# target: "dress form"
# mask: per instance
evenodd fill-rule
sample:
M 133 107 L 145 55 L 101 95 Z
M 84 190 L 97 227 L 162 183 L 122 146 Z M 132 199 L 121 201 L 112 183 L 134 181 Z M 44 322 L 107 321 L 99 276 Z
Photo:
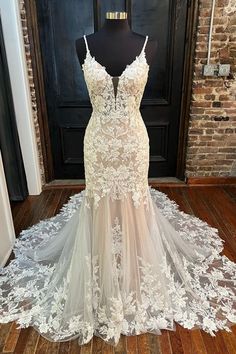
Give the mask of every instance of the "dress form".
M 118 78 L 125 68 L 127 64 L 130 64 L 140 52 L 146 37 L 137 33 L 131 31 L 128 21 L 126 12 L 107 12 L 105 21 L 103 27 L 95 33 L 86 36 L 88 41 L 92 57 L 93 55 L 100 64 L 106 67 L 107 71 L 113 78 L 113 80 L 118 81 Z M 83 38 L 78 38 L 75 43 L 78 58 L 82 66 L 86 54 L 86 50 Z M 153 58 L 157 45 L 157 41 L 149 39 L 147 44 L 146 51 L 147 62 L 150 64 Z

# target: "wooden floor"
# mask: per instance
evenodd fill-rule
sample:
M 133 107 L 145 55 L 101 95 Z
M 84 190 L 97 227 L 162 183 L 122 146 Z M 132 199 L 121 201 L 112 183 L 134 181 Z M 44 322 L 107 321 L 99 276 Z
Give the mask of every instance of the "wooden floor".
M 33 328 L 17 329 L 14 323 L 8 324 L 0 325 L 0 353 L 48 354 L 61 353 L 99 353 L 103 354 L 112 353 L 137 353 L 144 354 L 148 353 L 163 354 L 203 354 L 207 353 L 212 354 L 236 354 L 236 326 L 232 327 L 232 333 L 228 333 L 224 331 L 217 332 L 216 337 L 212 337 L 203 331 L 197 330 L 187 330 L 178 325 L 176 327 L 176 331 L 168 331 L 164 330 L 160 336 L 148 334 L 127 337 L 122 335 L 119 343 L 117 347 L 113 347 L 108 345 L 98 337 L 94 337 L 87 345 L 79 346 L 76 340 L 68 342 L 58 343 L 49 342 L 39 335 Z M 234 261 L 236 261 L 236 186 L 208 187 L 192 187 L 184 186 L 182 187 L 159 187 L 158 189 L 165 193 L 179 204 L 181 210 L 199 217 L 207 222 L 211 225 L 219 229 L 220 235 L 225 241 L 225 245 L 224 254 Z M 18 234 L 23 229 L 45 218 L 55 215 L 72 194 L 79 193 L 79 189 L 54 189 L 46 190 L 39 196 L 32 196 L 22 203 L 12 203 L 12 209 L 16 232 Z

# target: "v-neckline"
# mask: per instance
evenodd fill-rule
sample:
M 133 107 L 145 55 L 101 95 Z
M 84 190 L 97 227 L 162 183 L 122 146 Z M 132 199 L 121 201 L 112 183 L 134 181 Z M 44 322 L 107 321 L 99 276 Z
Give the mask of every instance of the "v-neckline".
M 134 60 L 129 64 L 127 64 L 125 68 L 119 76 L 114 76 L 110 75 L 107 71 L 107 67 L 98 62 L 95 57 L 91 55 L 90 50 L 88 50 L 87 53 L 94 62 L 103 69 L 104 69 L 105 72 L 111 79 L 116 78 L 120 79 L 124 74 L 128 68 L 134 64 L 141 56 L 143 53 L 145 60 L 146 64 L 149 66 L 149 64 L 147 62 L 145 52 L 143 49 L 140 53 L 140 54 L 136 56 Z
M 148 35 L 146 35 L 144 43 L 140 52 L 130 64 L 127 64 L 125 68 L 119 76 L 114 76 L 110 75 L 107 71 L 107 67 L 98 62 L 95 57 L 91 55 L 87 40 L 86 35 L 84 35 L 84 38 L 86 46 L 86 59 L 88 54 L 94 62 L 101 67 L 110 78 L 112 81 L 114 77 L 115 78 L 118 78 L 118 80 L 123 76 L 127 69 L 129 67 L 134 64 L 137 60 L 137 59 L 141 57 L 142 53 L 143 54 L 147 65 L 149 66 L 149 64 L 147 63 L 145 50 L 147 41 L 148 39 Z
M 107 70 L 106 66 L 103 65 L 96 60 L 95 56 L 92 56 L 89 49 L 87 41 L 85 34 L 84 36 L 86 47 L 86 56 L 84 62 L 82 66 L 83 67 L 89 55 L 90 59 L 94 62 L 101 68 L 102 68 L 109 79 L 111 83 L 112 87 L 113 94 L 115 105 L 115 109 L 116 111 L 117 96 L 118 98 L 119 91 L 119 87 L 121 79 L 126 72 L 128 68 L 135 64 L 138 59 L 143 55 L 145 60 L 146 65 L 149 67 L 149 65 L 147 62 L 145 49 L 148 38 L 148 35 L 146 35 L 144 43 L 142 48 L 140 52 L 131 63 L 126 65 L 125 69 L 122 71 L 121 75 L 117 76 L 113 76 L 108 73 Z M 117 82 L 116 93 L 115 92 L 113 80 L 115 78 L 119 79 L 118 80 Z
M 117 98 L 118 96 L 120 83 L 121 79 L 126 72 L 129 67 L 135 64 L 137 60 L 141 57 L 142 53 L 144 56 L 146 65 L 149 67 L 149 65 L 147 62 L 145 52 L 144 50 L 141 51 L 139 55 L 137 55 L 133 61 L 129 64 L 127 64 L 121 75 L 117 76 L 113 76 L 108 73 L 106 67 L 99 63 L 94 56 L 91 55 L 90 50 L 87 50 L 85 61 L 84 60 L 83 67 L 87 57 L 87 55 L 89 55 L 91 60 L 92 60 L 101 68 L 102 68 L 109 79 L 111 81 L 113 94 L 115 105 L 115 110 L 116 108 Z M 113 79 L 116 78 L 118 79 L 117 83 L 116 92 L 115 94 Z

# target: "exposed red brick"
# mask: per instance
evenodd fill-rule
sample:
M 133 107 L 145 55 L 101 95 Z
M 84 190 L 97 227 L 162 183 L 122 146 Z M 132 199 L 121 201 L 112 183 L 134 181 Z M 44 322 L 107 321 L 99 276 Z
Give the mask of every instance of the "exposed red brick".
M 236 10 L 229 0 L 220 0 L 216 1 L 216 5 L 213 24 L 211 62 L 214 63 L 226 63 L 231 65 L 231 73 L 234 73 L 231 79 L 220 77 L 204 77 L 202 74 L 202 65 L 207 63 L 207 44 L 209 29 L 212 1 L 208 0 L 200 0 L 199 17 L 196 42 L 194 65 L 194 72 L 190 113 L 188 145 L 186 163 L 186 176 L 229 176 L 231 172 L 232 166 L 236 159 L 236 84 L 234 76 L 236 71 L 236 48 L 235 44 L 236 40 Z M 229 121 L 217 121 L 213 118 L 221 116 L 229 116 Z M 221 107 L 209 107 L 207 103 L 213 104 L 213 101 L 221 101 Z M 206 158 L 203 158 L 204 153 Z
M 37 144 L 41 173 L 41 179 L 43 186 L 45 183 L 45 174 L 43 162 L 42 150 L 38 120 L 37 109 L 37 104 L 36 100 L 34 84 L 32 67 L 31 60 L 31 55 L 29 41 L 27 26 L 27 22 L 26 18 L 24 0 L 19 0 L 19 5 L 21 18 L 22 32 L 24 44 L 25 53 L 28 75 L 29 84 L 31 96 L 32 109 L 34 122 L 35 132 Z
M 213 94 L 207 94 L 209 95 L 205 95 L 204 98 L 204 99 L 208 101 L 209 100 L 215 100 L 215 97 L 217 97 Z

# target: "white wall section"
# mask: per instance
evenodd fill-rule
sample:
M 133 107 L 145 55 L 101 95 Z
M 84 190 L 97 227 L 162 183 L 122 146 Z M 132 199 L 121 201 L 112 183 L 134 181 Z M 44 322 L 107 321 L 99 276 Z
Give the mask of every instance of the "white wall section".
M 15 240 L 15 232 L 12 217 L 8 194 L 3 165 L 2 161 L 1 152 L 0 153 L 0 266 L 4 266 L 8 259 L 11 253 Z
M 42 187 L 38 154 L 35 132 L 33 119 L 33 115 L 31 103 L 30 93 L 24 47 L 21 24 L 18 0 L 0 0 L 0 13 L 2 22 L 4 39 L 10 76 L 11 86 L 16 117 L 18 131 L 22 154 L 26 175 L 29 193 L 31 195 L 36 195 L 41 193 Z

